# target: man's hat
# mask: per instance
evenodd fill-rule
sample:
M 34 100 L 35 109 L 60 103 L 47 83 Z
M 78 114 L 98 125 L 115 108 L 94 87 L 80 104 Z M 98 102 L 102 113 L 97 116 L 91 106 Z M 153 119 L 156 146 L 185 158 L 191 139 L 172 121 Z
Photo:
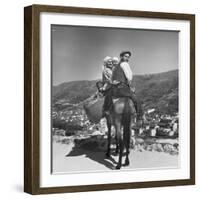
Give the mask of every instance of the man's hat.
M 131 52 L 129 51 L 123 51 L 120 53 L 120 57 L 121 57 L 125 54 L 129 54 L 129 56 L 131 56 Z

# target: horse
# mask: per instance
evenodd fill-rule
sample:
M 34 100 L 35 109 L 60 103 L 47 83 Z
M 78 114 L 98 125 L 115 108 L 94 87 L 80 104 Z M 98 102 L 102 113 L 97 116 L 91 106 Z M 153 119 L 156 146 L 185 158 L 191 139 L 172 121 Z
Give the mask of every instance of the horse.
M 121 97 L 119 98 L 113 98 L 113 103 L 109 112 L 109 114 L 106 114 L 105 119 L 106 117 L 108 132 L 108 142 L 106 154 L 106 157 L 110 158 L 111 134 L 111 128 L 113 125 L 115 129 L 116 149 L 116 153 L 119 153 L 119 157 L 116 169 L 120 169 L 122 165 L 122 159 L 124 147 L 125 147 L 126 151 L 126 156 L 124 166 L 130 165 L 129 164 L 129 155 L 130 151 L 129 150 L 130 146 L 131 130 L 132 123 L 136 116 L 136 112 L 134 104 L 132 100 L 128 97 Z M 101 82 L 97 82 L 96 86 L 97 86 L 98 91 L 100 92 L 101 84 Z M 86 115 L 87 114 L 87 110 L 85 106 Z

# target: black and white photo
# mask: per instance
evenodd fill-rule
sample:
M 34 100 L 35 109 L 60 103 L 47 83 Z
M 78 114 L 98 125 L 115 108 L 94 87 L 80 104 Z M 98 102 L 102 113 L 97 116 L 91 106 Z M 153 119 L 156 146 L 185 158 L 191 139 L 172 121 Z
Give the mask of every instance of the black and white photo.
M 51 25 L 52 49 L 52 105 L 52 173 L 106 171 L 115 169 L 132 170 L 150 168 L 156 169 L 165 168 L 179 168 L 179 163 L 179 104 L 179 54 L 178 50 L 179 40 L 179 31 L 168 31 L 133 29 L 106 28 L 100 27 Z

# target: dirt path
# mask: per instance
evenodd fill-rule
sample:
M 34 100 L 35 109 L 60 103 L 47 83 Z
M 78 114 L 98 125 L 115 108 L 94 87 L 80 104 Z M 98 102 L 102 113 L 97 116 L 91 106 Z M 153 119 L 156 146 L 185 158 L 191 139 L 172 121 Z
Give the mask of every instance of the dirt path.
M 105 157 L 105 152 L 94 152 L 77 148 L 73 148 L 73 143 L 69 144 L 68 145 L 54 142 L 53 145 L 53 173 L 71 172 L 75 172 L 82 171 L 80 172 L 93 171 L 107 171 L 115 169 L 116 163 L 119 157 L 113 154 L 110 160 Z M 146 151 L 140 152 L 131 150 L 129 158 L 130 158 L 130 165 L 127 167 L 123 167 L 122 170 L 131 169 L 137 169 L 160 168 L 164 167 L 170 168 L 174 168 L 178 167 L 178 155 L 171 155 L 167 153 L 161 152 L 154 152 Z M 124 158 L 123 161 L 124 163 Z

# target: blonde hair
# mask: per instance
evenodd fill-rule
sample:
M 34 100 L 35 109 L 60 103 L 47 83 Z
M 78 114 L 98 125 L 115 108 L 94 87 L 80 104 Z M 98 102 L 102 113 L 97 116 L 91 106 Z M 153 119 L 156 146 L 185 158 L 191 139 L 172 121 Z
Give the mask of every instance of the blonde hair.
M 119 58 L 117 57 L 113 57 L 112 60 L 115 61 L 119 62 Z
M 110 60 L 112 60 L 112 57 L 108 56 L 106 56 L 103 60 L 104 64 L 105 64 Z

